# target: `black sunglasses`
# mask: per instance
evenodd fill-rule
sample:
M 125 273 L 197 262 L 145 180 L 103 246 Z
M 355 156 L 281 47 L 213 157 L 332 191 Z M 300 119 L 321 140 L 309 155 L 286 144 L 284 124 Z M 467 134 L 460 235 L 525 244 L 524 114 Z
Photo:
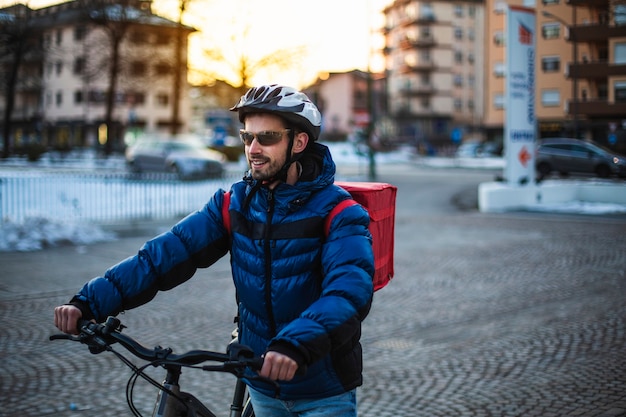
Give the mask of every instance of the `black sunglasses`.
M 240 137 L 245 146 L 250 146 L 255 138 L 261 146 L 266 146 L 273 145 L 277 143 L 282 139 L 283 135 L 292 129 L 284 129 L 281 131 L 263 131 L 255 133 L 241 129 L 240 132 Z

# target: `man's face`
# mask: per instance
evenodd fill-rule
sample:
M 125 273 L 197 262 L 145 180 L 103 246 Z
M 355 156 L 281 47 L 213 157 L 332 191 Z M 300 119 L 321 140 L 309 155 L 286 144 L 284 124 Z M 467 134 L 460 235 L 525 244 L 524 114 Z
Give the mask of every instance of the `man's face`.
M 252 177 L 257 180 L 267 180 L 275 176 L 286 162 L 286 154 L 289 140 L 286 128 L 282 119 L 271 114 L 253 114 L 246 116 L 244 124 L 244 130 L 253 134 L 257 134 L 263 132 L 282 132 L 281 138 L 277 143 L 271 144 L 261 145 L 257 139 L 252 140 L 250 143 L 245 145 L 245 154 L 250 167 Z

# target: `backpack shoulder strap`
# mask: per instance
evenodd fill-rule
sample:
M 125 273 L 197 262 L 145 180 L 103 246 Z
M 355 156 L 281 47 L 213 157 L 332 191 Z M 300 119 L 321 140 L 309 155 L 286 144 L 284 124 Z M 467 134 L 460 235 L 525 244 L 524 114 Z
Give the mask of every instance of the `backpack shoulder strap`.
M 223 200 L 222 211 L 223 223 L 225 228 L 229 235 L 231 234 L 231 222 L 229 209 L 231 193 L 229 192 L 225 192 L 224 195 Z
M 325 220 L 324 227 L 324 236 L 327 237 L 329 233 L 331 224 L 335 216 L 341 212 L 346 208 L 350 206 L 358 204 L 355 200 L 349 198 L 340 202 L 330 211 Z

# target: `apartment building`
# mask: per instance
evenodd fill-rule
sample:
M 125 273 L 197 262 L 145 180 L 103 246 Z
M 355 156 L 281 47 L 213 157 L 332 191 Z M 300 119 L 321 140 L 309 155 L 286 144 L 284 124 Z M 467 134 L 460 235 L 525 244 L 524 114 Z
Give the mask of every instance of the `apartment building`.
M 313 84 L 303 90 L 319 108 L 323 117 L 322 139 L 335 140 L 340 140 L 357 131 L 366 132 L 372 117 L 381 123 L 381 116 L 386 114 L 384 90 L 384 79 L 378 74 L 371 74 L 371 78 L 368 78 L 368 73 L 357 70 L 352 71 L 322 74 Z M 384 136 L 384 132 L 378 131 L 378 136 Z M 385 124 L 378 123 L 379 128 Z
M 148 1 L 128 0 L 124 2 L 113 1 L 97 2 L 71 1 L 38 9 L 21 6 L 0 10 L 5 15 L 20 12 L 19 19 L 28 19 L 29 37 L 37 40 L 36 52 L 27 53 L 19 70 L 12 121 L 14 145 L 19 145 L 20 141 L 38 141 L 48 146 L 63 148 L 80 146 L 89 147 L 103 145 L 107 138 L 114 141 L 113 147 L 122 147 L 125 132 L 132 128 L 150 131 L 169 130 L 175 122 L 180 130 L 185 129 L 190 117 L 190 108 L 186 71 L 187 37 L 194 30 L 153 14 Z M 119 64 L 112 115 L 108 133 L 104 123 L 106 119 L 106 105 L 110 83 L 114 49 L 111 45 L 113 30 L 118 30 L 119 48 Z M 174 78 L 178 73 L 181 78 L 177 121 L 173 122 L 174 92 Z M 180 71 L 176 71 L 175 51 L 178 47 L 178 38 L 183 55 Z M 95 12 L 105 16 L 97 23 L 93 18 Z M 10 61 L 2 61 L 0 65 L 11 65 Z
M 483 3 L 479 1 L 462 0 L 458 1 L 440 0 L 435 1 L 409 0 L 396 0 L 384 10 L 385 18 L 385 51 L 388 101 L 390 115 L 397 123 L 399 139 L 406 142 L 418 144 L 425 142 L 434 147 L 441 147 L 452 142 L 459 143 L 464 140 L 481 138 L 482 131 L 481 126 L 484 113 L 484 57 L 483 53 L 485 20 Z
M 574 57 L 569 76 L 573 83 L 574 97 L 573 103 L 569 107 L 569 113 L 578 120 L 579 129 L 584 135 L 626 154 L 626 2 L 622 0 L 569 0 L 572 27 L 568 39 L 572 44 Z
M 536 12 L 536 81 L 535 108 L 537 119 L 537 132 L 539 138 L 564 136 L 590 139 L 617 149 L 621 146 L 626 147 L 626 89 L 626 51 L 626 16 L 620 19 L 620 10 L 624 7 L 607 0 L 544 0 L 540 2 L 519 0 L 486 0 L 486 39 L 485 47 L 487 71 L 486 86 L 487 87 L 484 126 L 487 138 L 494 141 L 502 141 L 505 113 L 504 103 L 506 68 L 506 41 L 505 37 L 506 13 L 508 5 L 524 6 L 534 8 Z

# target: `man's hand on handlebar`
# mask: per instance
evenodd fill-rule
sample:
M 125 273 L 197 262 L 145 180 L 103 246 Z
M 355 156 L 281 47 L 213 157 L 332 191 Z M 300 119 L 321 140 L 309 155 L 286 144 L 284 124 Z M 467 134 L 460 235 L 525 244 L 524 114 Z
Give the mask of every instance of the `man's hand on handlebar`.
M 262 377 L 277 381 L 277 380 L 288 381 L 294 377 L 298 368 L 297 362 L 285 355 L 274 351 L 268 351 L 264 356 L 263 366 L 259 374 Z
M 80 309 L 75 306 L 71 305 L 62 305 L 55 308 L 54 313 L 54 318 L 55 326 L 60 330 L 65 333 L 70 334 L 78 334 L 78 330 L 77 326 L 78 320 L 82 318 L 82 313 Z

